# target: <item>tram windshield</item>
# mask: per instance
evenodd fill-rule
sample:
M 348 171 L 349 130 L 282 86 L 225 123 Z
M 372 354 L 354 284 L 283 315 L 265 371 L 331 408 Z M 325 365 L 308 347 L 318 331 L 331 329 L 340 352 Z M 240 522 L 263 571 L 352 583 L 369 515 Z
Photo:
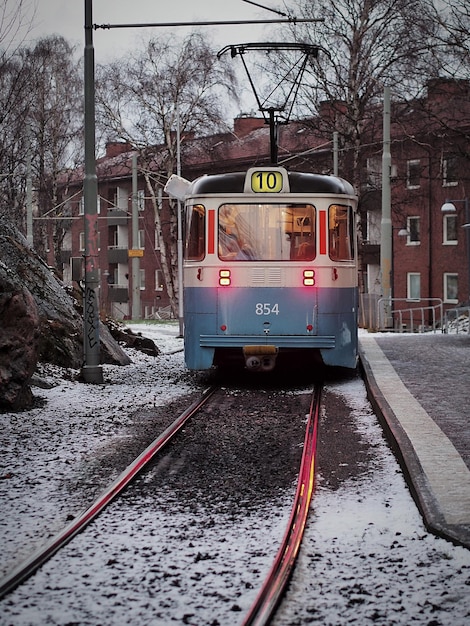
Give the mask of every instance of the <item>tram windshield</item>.
M 226 261 L 238 260 L 243 261 L 251 260 L 266 261 L 301 260 L 312 260 L 316 257 L 315 236 L 315 209 L 312 205 L 300 204 L 224 204 L 219 208 L 218 221 L 218 250 L 220 259 Z

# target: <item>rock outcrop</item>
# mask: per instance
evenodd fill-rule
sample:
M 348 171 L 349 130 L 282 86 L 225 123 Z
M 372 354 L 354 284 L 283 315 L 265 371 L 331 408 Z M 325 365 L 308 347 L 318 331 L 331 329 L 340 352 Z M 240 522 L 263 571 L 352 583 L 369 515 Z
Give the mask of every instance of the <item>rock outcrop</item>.
M 25 239 L 4 217 L 0 217 L 0 407 L 23 408 L 30 406 L 32 399 L 29 382 L 39 360 L 74 369 L 80 368 L 83 363 L 83 320 L 77 300 L 70 295 L 62 282 L 58 280 L 51 270 L 28 244 Z M 130 363 L 129 357 L 111 335 L 106 327 L 102 324 L 101 341 L 101 362 L 125 365 Z
M 15 410 L 25 408 L 31 405 L 33 400 L 31 390 L 28 383 L 35 370 L 39 351 L 39 313 L 35 302 L 30 292 L 21 285 L 8 271 L 5 265 L 0 260 L 0 406 L 7 406 Z

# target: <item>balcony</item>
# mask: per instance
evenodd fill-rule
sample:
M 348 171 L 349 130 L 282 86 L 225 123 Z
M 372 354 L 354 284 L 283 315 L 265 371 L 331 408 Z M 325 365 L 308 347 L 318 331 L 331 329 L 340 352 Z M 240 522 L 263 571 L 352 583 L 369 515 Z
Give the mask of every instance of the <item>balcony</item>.
M 108 226 L 112 226 L 127 225 L 128 220 L 128 216 L 126 211 L 117 209 L 109 209 L 107 216 L 107 222 Z
M 363 264 L 368 265 L 380 265 L 380 244 L 372 244 L 367 242 L 363 242 L 360 247 L 359 254 Z
M 112 302 L 116 302 L 123 303 L 129 301 L 129 296 L 128 287 L 123 285 L 115 284 L 108 284 L 108 299 Z
M 108 264 L 128 264 L 128 247 L 108 246 Z

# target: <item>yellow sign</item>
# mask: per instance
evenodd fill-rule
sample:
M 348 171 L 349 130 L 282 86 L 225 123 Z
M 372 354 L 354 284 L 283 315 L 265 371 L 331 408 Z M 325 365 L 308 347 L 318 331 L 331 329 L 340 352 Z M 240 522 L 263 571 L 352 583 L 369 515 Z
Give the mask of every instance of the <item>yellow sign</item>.
M 261 170 L 257 171 L 253 171 L 251 175 L 251 188 L 254 193 L 278 193 L 282 191 L 283 187 L 283 176 L 281 171 L 275 170 Z
M 145 250 L 139 249 L 129 249 L 128 252 L 128 257 L 143 257 L 144 251 Z

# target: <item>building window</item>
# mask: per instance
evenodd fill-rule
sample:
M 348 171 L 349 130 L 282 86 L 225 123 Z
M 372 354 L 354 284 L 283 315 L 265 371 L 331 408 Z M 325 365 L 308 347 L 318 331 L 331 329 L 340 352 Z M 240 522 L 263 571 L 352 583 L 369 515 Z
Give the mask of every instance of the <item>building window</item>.
M 84 197 L 82 197 L 79 202 L 79 215 L 84 215 L 85 211 L 85 202 Z M 99 195 L 97 197 L 97 205 L 96 210 L 99 215 L 100 213 L 100 205 L 101 207 L 100 199 L 101 199 Z
M 137 191 L 137 200 L 138 210 L 140 211 L 144 211 L 145 207 L 145 193 L 143 189 Z
M 450 245 L 456 245 L 458 237 L 457 236 L 457 215 L 453 214 L 451 215 L 444 215 L 443 220 L 443 243 Z
M 363 235 L 364 242 L 368 242 L 370 244 L 380 244 L 381 240 L 381 214 L 376 211 L 367 211 L 367 216 L 365 224 L 365 231 L 366 231 Z
M 407 245 L 420 245 L 420 217 L 407 217 L 407 229 L 408 233 L 407 240 Z
M 420 187 L 421 169 L 420 164 L 420 160 L 407 160 L 407 189 L 415 189 Z
M 145 231 L 143 230 L 139 230 L 138 233 L 138 248 L 141 249 L 145 249 Z
M 420 273 L 416 273 L 409 272 L 407 275 L 407 300 L 419 300 L 421 296 L 420 295 Z
M 63 243 L 63 250 L 66 251 L 72 251 L 72 233 L 69 229 L 69 231 L 66 231 L 64 236 Z
M 128 204 L 129 200 L 128 193 L 126 189 L 120 187 L 116 187 L 116 188 L 109 190 L 112 195 L 112 206 L 108 208 L 112 210 L 119 210 L 127 212 L 128 210 Z
M 79 235 L 79 251 L 85 251 L 85 234 L 84 232 L 80 232 Z
M 448 303 L 457 304 L 458 302 L 458 274 L 448 273 L 444 273 L 444 302 Z
M 139 272 L 140 286 L 140 290 L 145 290 L 145 269 L 140 269 Z
M 163 291 L 163 281 L 162 270 L 156 268 L 155 273 L 155 291 Z
M 160 232 L 158 228 L 156 228 L 155 231 L 155 250 L 159 250 L 161 249 L 161 245 L 160 241 L 161 237 Z
M 369 189 L 380 189 L 382 185 L 382 157 L 371 157 L 367 159 L 366 165 L 367 187 Z
M 456 186 L 458 183 L 458 173 L 457 168 L 458 164 L 458 160 L 456 156 L 449 156 L 443 159 L 443 186 Z

